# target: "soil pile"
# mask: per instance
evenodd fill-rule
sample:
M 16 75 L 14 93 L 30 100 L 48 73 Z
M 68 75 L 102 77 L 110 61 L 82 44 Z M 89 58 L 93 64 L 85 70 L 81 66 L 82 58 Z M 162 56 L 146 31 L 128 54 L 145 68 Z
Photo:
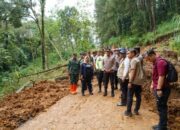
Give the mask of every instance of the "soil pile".
M 39 112 L 46 111 L 46 107 L 47 108 L 54 104 L 60 99 L 68 94 L 68 83 L 67 79 L 58 83 L 47 81 L 43 81 L 33 85 L 33 87 L 29 88 L 26 89 L 19 93 L 15 93 L 4 98 L 0 103 L 0 130 L 11 130 L 16 128 L 31 118 L 36 116 Z

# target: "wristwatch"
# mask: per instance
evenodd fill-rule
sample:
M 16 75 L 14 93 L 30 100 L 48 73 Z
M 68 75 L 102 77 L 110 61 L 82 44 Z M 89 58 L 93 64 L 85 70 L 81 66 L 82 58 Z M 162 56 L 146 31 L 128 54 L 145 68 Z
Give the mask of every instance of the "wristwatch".
M 156 91 L 162 91 L 162 89 L 156 89 Z

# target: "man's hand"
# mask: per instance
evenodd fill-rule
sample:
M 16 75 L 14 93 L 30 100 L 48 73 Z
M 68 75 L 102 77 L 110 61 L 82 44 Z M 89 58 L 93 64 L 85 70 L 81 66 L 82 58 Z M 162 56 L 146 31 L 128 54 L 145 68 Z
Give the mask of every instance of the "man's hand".
M 132 88 L 132 83 L 128 83 L 128 88 Z
M 151 93 L 153 93 L 153 84 L 151 84 L 150 89 Z
M 158 90 L 157 93 L 158 97 L 162 97 L 163 93 L 162 94 L 162 90 Z
M 83 80 L 83 76 L 81 74 L 80 79 L 81 80 Z

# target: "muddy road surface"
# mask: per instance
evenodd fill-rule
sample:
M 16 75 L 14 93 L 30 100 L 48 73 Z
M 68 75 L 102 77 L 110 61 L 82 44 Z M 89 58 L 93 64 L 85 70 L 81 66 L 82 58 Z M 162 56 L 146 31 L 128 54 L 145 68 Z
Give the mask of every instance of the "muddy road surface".
M 125 117 L 124 114 L 126 107 L 117 107 L 116 104 L 119 100 L 119 94 L 120 94 L 119 90 L 116 91 L 116 95 L 114 98 L 110 97 L 110 89 L 107 97 L 103 97 L 103 94 L 97 94 L 97 85 L 94 85 L 94 95 L 90 96 L 86 91 L 86 96 L 82 97 L 80 93 L 80 88 L 77 95 L 68 95 L 60 100 L 54 105 L 47 110 L 47 111 L 40 114 L 19 127 L 15 130 L 151 130 L 151 126 L 157 123 L 158 118 L 156 114 L 150 111 L 150 109 L 147 104 L 143 101 L 139 116 L 133 114 L 133 117 Z

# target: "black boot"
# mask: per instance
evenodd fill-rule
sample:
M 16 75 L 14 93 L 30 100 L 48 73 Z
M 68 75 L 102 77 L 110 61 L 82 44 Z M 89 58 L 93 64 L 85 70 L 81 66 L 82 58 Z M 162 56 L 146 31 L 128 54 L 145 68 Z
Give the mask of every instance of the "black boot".
M 84 92 L 83 91 L 82 96 L 85 96 Z
M 112 86 L 111 89 L 111 97 L 114 97 L 115 96 L 114 91 L 114 86 Z
M 102 96 L 107 96 L 107 88 L 105 88 L 104 95 Z
M 101 93 L 101 86 L 99 86 L 99 90 L 98 93 Z
M 114 91 L 115 90 L 111 90 L 111 97 L 114 97 L 115 96 Z

